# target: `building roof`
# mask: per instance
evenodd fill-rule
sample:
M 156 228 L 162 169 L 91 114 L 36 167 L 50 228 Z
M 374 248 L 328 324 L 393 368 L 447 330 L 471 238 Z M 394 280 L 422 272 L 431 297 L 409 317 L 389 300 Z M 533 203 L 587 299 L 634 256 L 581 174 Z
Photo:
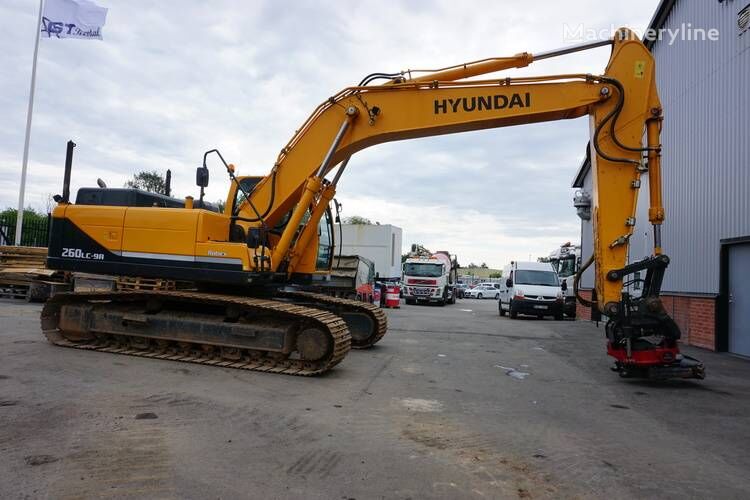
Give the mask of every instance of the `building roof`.
M 649 23 L 648 30 L 657 30 L 662 28 L 672 10 L 677 2 L 677 0 L 661 0 L 656 10 Z M 586 146 L 586 154 L 573 180 L 571 188 L 582 188 L 584 180 L 591 168 L 590 143 Z M 651 39 L 644 37 L 643 44 L 652 51 L 656 39 L 653 36 Z
M 657 30 L 663 27 L 668 16 L 677 2 L 677 0 L 661 0 L 649 24 L 648 29 L 651 30 Z M 644 38 L 643 43 L 651 50 L 656 40 L 652 37 L 651 39 Z
M 584 158 L 575 176 L 571 186 L 573 188 L 582 188 L 584 180 L 587 175 L 589 171 L 591 166 L 590 151 L 590 141 L 586 147 L 586 153 Z

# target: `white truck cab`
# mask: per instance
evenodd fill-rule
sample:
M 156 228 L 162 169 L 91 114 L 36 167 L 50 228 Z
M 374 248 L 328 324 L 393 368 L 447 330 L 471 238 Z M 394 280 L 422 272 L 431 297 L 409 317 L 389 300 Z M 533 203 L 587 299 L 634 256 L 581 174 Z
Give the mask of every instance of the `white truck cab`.
M 457 283 L 457 273 L 458 265 L 456 259 L 446 251 L 439 251 L 433 254 L 411 256 L 407 258 L 403 265 L 402 285 L 403 295 L 407 304 L 415 304 L 419 302 L 434 302 L 440 305 L 452 304 L 456 302 L 455 284 Z
M 503 272 L 504 281 L 500 285 L 499 313 L 502 317 L 508 312 L 511 318 L 515 319 L 520 314 L 534 315 L 539 317 L 552 316 L 557 320 L 564 320 L 564 297 L 559 277 L 550 263 L 513 261 L 504 267 Z
M 580 268 L 581 262 L 581 246 L 572 244 L 567 242 L 551 252 L 548 258 L 549 261 L 557 272 L 561 282 L 565 282 L 566 288 L 563 293 L 565 306 L 564 307 L 565 314 L 570 317 L 576 317 L 576 299 L 573 288 L 575 276 Z

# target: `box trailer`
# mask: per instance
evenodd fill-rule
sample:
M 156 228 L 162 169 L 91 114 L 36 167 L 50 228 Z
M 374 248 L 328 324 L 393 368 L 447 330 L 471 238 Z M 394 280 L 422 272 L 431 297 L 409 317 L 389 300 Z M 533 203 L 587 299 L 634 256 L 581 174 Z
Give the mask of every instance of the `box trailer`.
M 380 280 L 398 280 L 401 276 L 401 261 L 402 229 L 392 225 L 360 224 L 341 224 L 341 251 L 339 247 L 339 235 L 337 230 L 335 236 L 336 244 L 334 256 L 334 262 L 340 251 L 342 255 L 358 255 L 366 258 L 374 263 L 375 272 Z

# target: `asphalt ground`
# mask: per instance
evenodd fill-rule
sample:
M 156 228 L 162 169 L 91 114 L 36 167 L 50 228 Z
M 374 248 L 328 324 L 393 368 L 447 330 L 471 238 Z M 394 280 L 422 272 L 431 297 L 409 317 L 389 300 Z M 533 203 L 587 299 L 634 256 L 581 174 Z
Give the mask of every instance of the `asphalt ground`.
M 401 499 L 416 498 L 750 498 L 750 361 L 686 347 L 685 352 L 706 361 L 707 377 L 704 381 L 647 382 L 621 379 L 609 369 L 601 327 L 587 322 L 499 318 L 496 301 L 464 299 L 451 306 L 405 306 L 389 312 L 390 332 L 373 350 L 353 352 L 329 374 L 315 378 L 300 378 L 61 348 L 48 344 L 39 330 L 40 306 L 19 301 L 0 300 L 0 498 L 199 498 Z

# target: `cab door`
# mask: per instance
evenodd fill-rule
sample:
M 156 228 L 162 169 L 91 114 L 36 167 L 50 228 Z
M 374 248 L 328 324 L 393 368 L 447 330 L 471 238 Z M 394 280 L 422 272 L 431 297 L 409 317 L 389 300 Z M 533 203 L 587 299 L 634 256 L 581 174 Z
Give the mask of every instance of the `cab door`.
M 331 269 L 332 263 L 334 246 L 333 225 L 333 221 L 330 207 L 326 209 L 325 214 L 321 219 L 318 226 L 318 247 L 316 263 L 316 270 L 321 271 L 327 271 Z
M 500 284 L 500 299 L 501 303 L 508 303 L 510 298 L 509 295 L 509 290 L 506 285 L 507 279 L 513 274 L 509 267 L 506 266 L 503 271 Z

